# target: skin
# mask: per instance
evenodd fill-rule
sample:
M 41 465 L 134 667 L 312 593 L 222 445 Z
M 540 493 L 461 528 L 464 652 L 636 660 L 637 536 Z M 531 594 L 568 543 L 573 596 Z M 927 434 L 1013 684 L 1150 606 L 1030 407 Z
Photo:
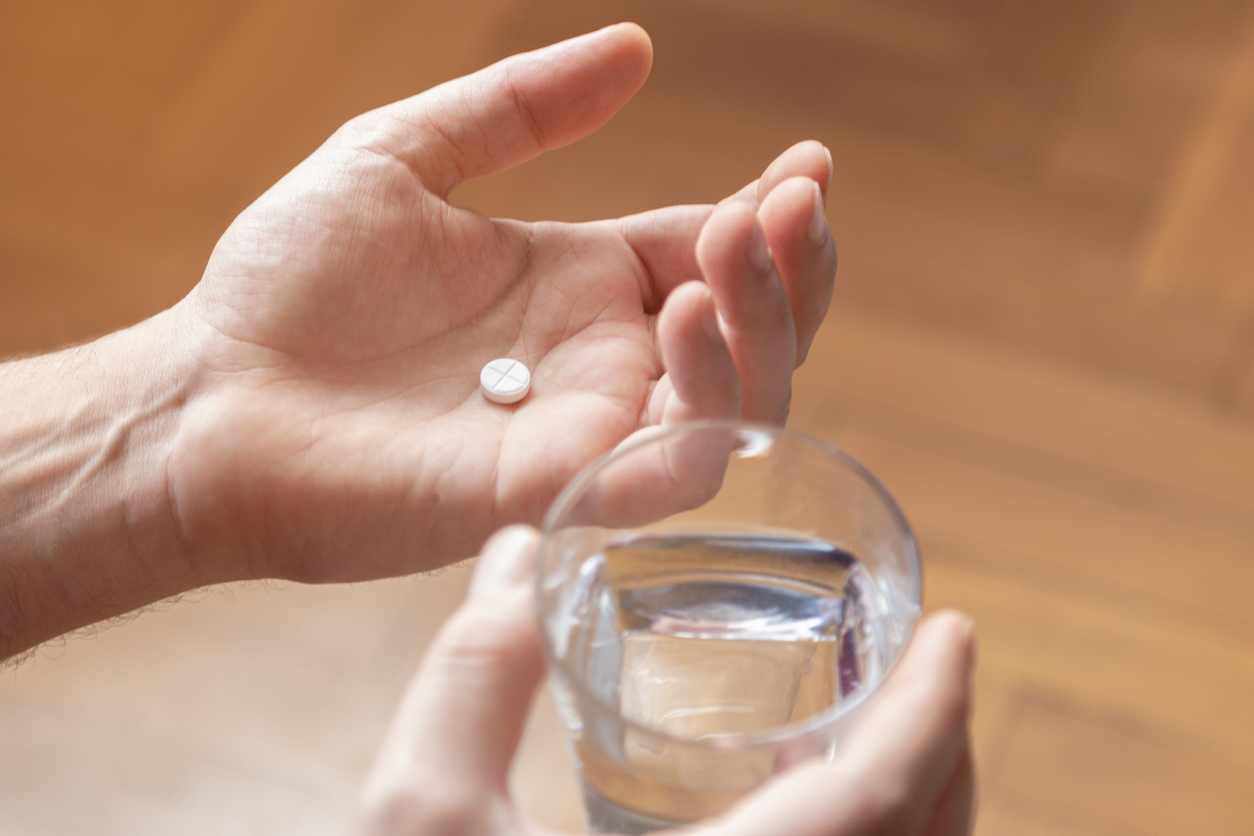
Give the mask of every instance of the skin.
M 409 688 L 363 790 L 359 835 L 377 836 L 418 833 L 445 836 L 548 836 L 549 832 L 523 817 L 508 795 L 507 780 L 532 698 L 546 671 L 536 623 L 531 578 L 537 534 L 532 529 L 513 527 L 493 537 L 480 559 L 468 599 L 438 634 Z M 832 763 L 805 762 L 781 774 L 720 817 L 676 832 L 700 836 L 863 836 L 868 833 L 898 836 L 961 836 L 970 832 L 974 813 L 974 783 L 968 728 L 976 644 L 970 620 L 955 612 L 941 612 L 922 622 L 889 679 L 873 712 L 856 728 Z

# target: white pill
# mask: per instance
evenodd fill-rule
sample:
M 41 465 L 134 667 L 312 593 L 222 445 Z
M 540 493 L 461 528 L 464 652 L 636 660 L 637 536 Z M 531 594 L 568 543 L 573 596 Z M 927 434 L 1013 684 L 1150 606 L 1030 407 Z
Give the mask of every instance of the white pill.
M 480 379 L 481 389 L 485 397 L 494 402 L 504 404 L 511 404 L 520 400 L 528 394 L 530 387 L 530 373 L 527 367 L 519 361 L 507 358 L 500 358 L 490 362 L 482 369 Z

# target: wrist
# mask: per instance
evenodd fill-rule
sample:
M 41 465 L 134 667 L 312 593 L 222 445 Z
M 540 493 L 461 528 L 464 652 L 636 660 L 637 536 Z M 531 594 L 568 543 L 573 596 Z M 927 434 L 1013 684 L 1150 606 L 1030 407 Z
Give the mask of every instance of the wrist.
M 8 657 L 53 637 L 215 580 L 187 558 L 170 498 L 167 475 L 170 448 L 195 370 L 179 332 L 176 311 L 168 311 L 133 327 L 63 352 L 0 364 L 0 514 L 0 593 L 8 606 L 0 607 L 0 656 Z

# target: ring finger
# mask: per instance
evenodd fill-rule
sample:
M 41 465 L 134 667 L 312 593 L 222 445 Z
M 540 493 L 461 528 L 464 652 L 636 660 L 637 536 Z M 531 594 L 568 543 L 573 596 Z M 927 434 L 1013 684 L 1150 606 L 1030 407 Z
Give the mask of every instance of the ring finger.
M 705 225 L 697 242 L 696 256 L 706 282 L 711 289 L 719 314 L 719 324 L 742 381 L 743 391 L 743 416 L 749 420 L 783 422 L 787 415 L 791 391 L 791 376 L 796 364 L 797 336 L 787 292 L 773 261 L 765 234 L 752 207 L 742 202 L 727 202 L 717 208 Z

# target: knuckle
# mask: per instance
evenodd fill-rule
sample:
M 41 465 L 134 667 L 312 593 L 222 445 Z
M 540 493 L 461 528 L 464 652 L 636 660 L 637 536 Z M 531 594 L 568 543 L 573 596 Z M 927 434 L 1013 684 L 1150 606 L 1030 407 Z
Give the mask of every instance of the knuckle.
M 542 150 L 548 147 L 548 142 L 541 122 L 537 117 L 526 95 L 513 74 L 507 68 L 503 80 L 503 86 L 520 122 L 527 130 L 537 147 Z
M 377 112 L 367 112 L 348 119 L 333 133 L 329 144 L 347 147 L 369 146 L 377 142 L 380 138 L 388 133 L 388 126 L 383 118 Z

